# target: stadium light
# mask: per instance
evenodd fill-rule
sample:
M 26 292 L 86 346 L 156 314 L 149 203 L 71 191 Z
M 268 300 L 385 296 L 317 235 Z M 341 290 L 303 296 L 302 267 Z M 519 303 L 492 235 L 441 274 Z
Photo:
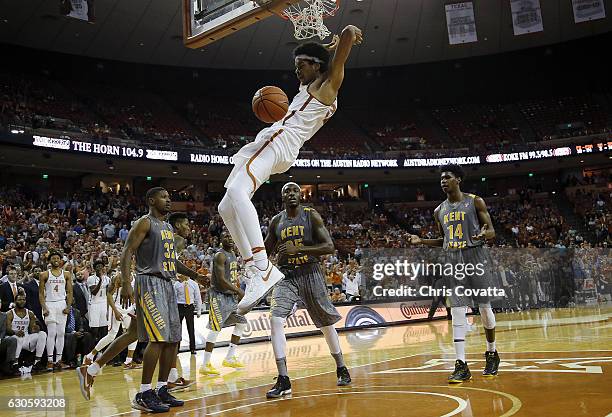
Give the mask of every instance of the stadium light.
M 533 177 L 534 175 L 534 174 L 530 172 L 528 175 L 530 176 L 528 177 Z
M 486 177 L 481 177 L 481 182 L 485 182 L 486 181 Z

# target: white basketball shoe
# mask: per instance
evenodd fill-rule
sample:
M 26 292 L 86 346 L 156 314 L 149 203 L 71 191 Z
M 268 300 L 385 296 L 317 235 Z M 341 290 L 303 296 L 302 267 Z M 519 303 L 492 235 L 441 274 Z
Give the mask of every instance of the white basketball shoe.
M 284 275 L 269 260 L 266 270 L 261 270 L 254 265 L 250 266 L 247 275 L 250 279 L 246 280 L 246 285 L 245 294 L 238 304 L 237 312 L 244 311 L 250 311 L 268 292 L 274 285 L 284 278 Z

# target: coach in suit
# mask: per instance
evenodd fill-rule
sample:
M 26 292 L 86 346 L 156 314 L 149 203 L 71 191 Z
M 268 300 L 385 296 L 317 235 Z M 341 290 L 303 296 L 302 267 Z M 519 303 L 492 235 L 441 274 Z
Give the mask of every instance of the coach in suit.
M 39 286 L 38 273 L 34 273 L 31 279 L 25 282 L 20 285 L 24 290 L 26 294 L 26 308 L 32 311 L 35 315 L 38 321 L 38 324 L 42 331 L 46 331 L 46 327 L 44 319 L 42 313 L 42 309 L 40 304 L 39 293 Z
M 0 298 L 2 303 L 1 312 L 7 312 L 11 308 L 11 304 L 15 302 L 17 295 L 18 290 L 17 279 L 17 269 L 13 266 L 9 266 L 7 271 L 8 273 L 8 281 L 0 285 Z
M 63 362 L 67 364 L 72 368 L 76 368 L 77 364 L 77 354 L 81 354 L 82 357 L 91 351 L 95 346 L 94 339 L 86 323 L 78 309 L 73 306 L 67 317 L 65 336 L 65 342 L 63 354 Z
M 86 319 L 87 317 L 90 298 L 90 291 L 85 280 L 83 278 L 83 273 L 77 273 L 76 278 L 76 282 L 73 286 L 74 302 L 74 307 L 79 310 L 82 319 Z

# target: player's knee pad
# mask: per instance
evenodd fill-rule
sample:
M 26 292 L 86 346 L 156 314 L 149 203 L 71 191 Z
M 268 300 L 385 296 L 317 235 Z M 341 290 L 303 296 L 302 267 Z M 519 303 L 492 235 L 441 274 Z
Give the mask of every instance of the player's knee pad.
M 496 325 L 496 321 L 495 316 L 490 305 L 489 304 L 485 305 L 480 305 L 479 308 L 482 324 L 485 329 L 493 329 Z
M 451 310 L 452 319 L 453 335 L 454 340 L 464 340 L 466 335 L 468 326 L 467 317 L 467 307 L 452 307 Z
M 216 341 L 220 332 L 214 331 L 215 330 L 210 330 L 207 335 L 206 338 L 206 342 L 209 343 L 213 343 L 213 345 Z
M 233 336 L 241 337 L 243 333 L 247 326 L 246 323 L 239 323 L 234 326 Z

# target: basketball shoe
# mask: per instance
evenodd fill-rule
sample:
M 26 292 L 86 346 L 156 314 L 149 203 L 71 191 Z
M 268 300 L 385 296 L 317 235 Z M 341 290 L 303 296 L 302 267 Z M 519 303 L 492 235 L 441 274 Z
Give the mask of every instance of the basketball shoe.
M 173 392 L 180 391 L 186 389 L 195 383 L 195 381 L 187 380 L 182 377 L 179 377 L 176 381 L 167 383 L 168 391 L 169 392 Z
M 146 391 L 141 393 L 137 393 L 134 399 L 131 404 L 132 408 L 139 410 L 153 413 L 157 413 L 168 412 L 171 406 L 164 404 L 153 389 L 150 389 Z
M 498 370 L 500 359 L 497 351 L 493 352 L 485 351 L 485 357 L 486 363 L 485 368 L 483 371 L 483 376 L 488 377 L 492 377 L 498 375 Z
M 201 366 L 199 370 L 199 373 L 205 375 L 219 375 L 220 373 L 210 362 L 206 364 Z
M 345 386 L 350 385 L 351 381 L 351 377 L 348 370 L 346 366 L 342 366 L 344 367 L 337 368 L 337 386 Z
M 468 367 L 467 363 L 460 360 L 456 360 L 455 365 L 455 369 L 453 373 L 448 377 L 448 384 L 455 384 L 460 383 L 468 381 L 472 378 L 471 373 Z
M 276 379 L 276 383 L 271 390 L 266 393 L 266 397 L 270 399 L 273 398 L 279 398 L 286 395 L 291 394 L 292 390 L 291 389 L 291 384 L 290 380 L 288 376 L 283 376 L 279 375 Z
M 249 311 L 263 298 L 274 285 L 284 278 L 284 275 L 269 260 L 266 270 L 261 270 L 253 265 L 248 268 L 246 274 L 247 276 L 245 294 L 238 304 L 237 308 L 238 312 Z
M 157 390 L 157 396 L 161 401 L 162 403 L 167 405 L 170 407 L 179 407 L 184 405 L 184 401 L 178 399 L 169 393 L 167 385 L 165 385 Z
M 88 365 L 84 365 L 77 368 L 76 370 L 79 381 L 80 389 L 83 396 L 86 400 L 90 400 L 91 395 L 90 392 L 91 387 L 94 381 L 94 377 L 90 375 L 87 371 Z
M 223 360 L 222 364 L 224 367 L 237 368 L 244 368 L 245 366 L 244 364 L 240 362 L 236 356 L 232 356 L 231 358 L 227 358 Z

